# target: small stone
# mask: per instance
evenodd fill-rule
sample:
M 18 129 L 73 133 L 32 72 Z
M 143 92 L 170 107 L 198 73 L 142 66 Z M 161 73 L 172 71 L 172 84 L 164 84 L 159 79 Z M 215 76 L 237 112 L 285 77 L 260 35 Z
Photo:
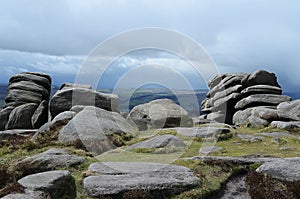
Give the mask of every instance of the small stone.
M 200 147 L 199 153 L 202 154 L 208 155 L 210 153 L 221 151 L 225 150 L 223 149 L 225 148 L 214 146 L 206 146 L 201 148 Z

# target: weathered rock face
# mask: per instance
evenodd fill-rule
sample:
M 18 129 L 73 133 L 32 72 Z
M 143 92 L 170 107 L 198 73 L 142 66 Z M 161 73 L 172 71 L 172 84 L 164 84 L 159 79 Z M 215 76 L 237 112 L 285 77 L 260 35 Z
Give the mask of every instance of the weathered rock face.
M 267 126 L 269 125 L 271 121 L 277 120 L 279 119 L 278 112 L 276 108 L 272 107 L 259 106 L 259 107 L 248 108 L 248 109 L 238 111 L 234 114 L 233 119 L 233 123 L 236 125 L 240 126 L 244 125 L 249 124 L 254 127 L 258 127 Z
M 169 99 L 158 99 L 160 100 L 155 100 L 148 103 L 142 104 L 137 106 L 132 109 L 127 118 L 127 120 L 134 123 L 138 126 L 139 130 L 146 130 L 152 128 L 164 128 L 171 127 L 188 126 L 192 126 L 193 123 L 191 118 L 189 117 L 188 112 L 171 100 Z
M 292 99 L 288 96 L 277 95 L 271 94 L 254 94 L 256 95 L 252 95 L 241 100 L 235 105 L 235 107 L 237 110 L 241 110 L 249 107 L 262 106 L 276 106 L 281 103 L 284 102 L 289 101 Z
M 6 129 L 5 128 L 5 127 L 9 120 L 9 116 L 12 111 L 13 111 L 14 107 L 13 106 L 9 106 L 5 108 L 0 111 L 0 129 L 1 131 Z
M 63 87 L 63 89 L 58 91 L 57 92 L 52 98 L 50 104 L 50 108 L 51 114 L 53 118 L 60 113 L 66 111 L 70 110 L 73 106 L 80 105 L 89 106 L 93 106 L 104 109 L 110 111 L 118 112 L 119 111 L 118 104 L 118 96 L 113 94 L 107 94 L 98 92 L 90 89 L 74 87 L 67 88 Z
M 108 150 L 113 149 L 116 147 L 109 139 L 109 136 L 116 134 L 132 134 L 136 132 L 137 128 L 129 124 L 119 113 L 106 111 L 106 110 L 95 107 L 87 106 L 80 112 L 76 114 L 76 116 L 71 119 L 69 123 L 60 130 L 58 138 L 60 142 L 67 143 L 78 141 L 80 140 L 85 146 L 88 150 L 96 154 L 100 154 Z
M 295 101 L 288 102 L 284 102 L 278 105 L 277 110 L 278 108 L 278 113 L 280 117 L 292 120 L 300 121 L 300 100 L 293 100 Z
M 76 155 L 72 155 L 68 154 L 65 150 L 61 149 L 57 149 L 53 148 L 35 156 L 30 157 L 23 160 L 17 163 L 17 167 L 21 167 L 26 164 L 26 168 L 30 168 L 34 173 L 53 170 L 61 168 L 71 167 L 82 164 L 85 160 L 85 159 L 81 157 Z
M 267 85 L 279 87 L 281 86 L 278 84 L 276 75 L 273 73 L 268 72 L 263 70 L 258 70 L 246 76 L 242 81 L 242 85 L 245 87 L 247 87 L 257 85 Z
M 27 72 L 12 76 L 9 82 L 8 91 L 5 100 L 6 104 L 4 109 L 0 113 L 1 122 L 0 126 L 0 130 L 11 129 L 17 128 L 20 129 L 34 128 L 38 128 L 48 121 L 48 107 L 49 99 L 51 88 L 51 79 L 48 75 L 40 73 L 31 73 Z
M 201 111 L 209 115 L 205 118 L 212 120 L 229 124 L 233 124 L 240 125 L 248 123 L 254 126 L 263 126 L 267 125 L 272 121 L 279 119 L 281 116 L 271 111 L 267 111 L 263 110 L 264 114 L 262 115 L 253 109 L 247 109 L 250 108 L 265 106 L 271 106 L 271 109 L 275 109 L 278 104 L 292 100 L 289 96 L 282 96 L 282 90 L 277 81 L 275 74 L 263 70 L 259 70 L 249 74 L 225 74 L 216 76 L 212 81 L 208 83 L 211 90 L 209 92 L 206 99 L 202 102 Z
M 10 114 L 8 123 L 6 125 L 6 129 L 32 129 L 33 127 L 31 121 L 31 119 L 38 105 L 34 103 L 26 103 L 28 104 L 24 104 L 15 108 Z
M 72 198 L 76 199 L 76 187 L 75 182 L 69 171 L 62 170 L 58 170 L 56 171 L 51 171 L 30 175 L 25 177 L 19 180 L 18 183 L 20 184 L 27 190 L 35 192 L 37 191 L 42 192 L 44 192 L 52 198 L 68 198 L 72 199 Z
M 98 198 L 104 197 L 121 198 L 125 198 L 124 194 L 132 192 L 147 194 L 145 198 L 164 198 L 167 196 L 171 196 L 191 189 L 199 185 L 200 183 L 199 179 L 195 177 L 193 173 L 190 169 L 180 166 L 156 163 L 138 162 L 99 162 L 90 164 L 89 171 L 93 175 L 84 179 L 83 186 L 87 197 Z

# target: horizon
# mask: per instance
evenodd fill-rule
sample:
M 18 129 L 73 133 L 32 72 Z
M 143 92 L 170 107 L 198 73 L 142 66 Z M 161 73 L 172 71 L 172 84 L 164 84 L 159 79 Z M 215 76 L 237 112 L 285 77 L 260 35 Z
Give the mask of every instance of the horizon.
M 298 65 L 300 59 L 297 54 L 300 50 L 300 28 L 298 20 L 300 15 L 297 9 L 300 5 L 300 2 L 294 1 L 285 2 L 277 0 L 269 0 L 262 2 L 258 0 L 251 1 L 243 0 L 237 2 L 232 0 L 218 1 L 213 2 L 206 0 L 197 1 L 193 0 L 182 1 L 178 0 L 155 1 L 131 1 L 127 0 L 109 1 L 73 1 L 45 2 L 8 0 L 0 2 L 0 22 L 1 26 L 0 51 L 0 83 L 7 83 L 10 76 L 22 72 L 43 72 L 48 74 L 52 77 L 54 85 L 60 85 L 65 82 L 75 82 L 78 72 L 89 55 L 99 44 L 121 33 L 135 29 L 149 27 L 154 27 L 172 30 L 182 34 L 198 43 L 212 60 L 220 73 L 233 73 L 244 72 L 249 73 L 259 69 L 267 70 L 276 74 L 279 82 L 285 92 L 300 92 L 299 86 L 300 80 L 297 75 L 300 71 Z M 160 78 L 168 79 L 173 82 L 173 87 L 178 89 L 186 87 L 174 79 L 178 73 L 184 78 L 188 80 L 193 89 L 206 89 L 207 85 L 201 74 L 195 75 L 194 69 L 188 62 L 177 55 L 163 50 L 140 49 L 140 50 L 128 52 L 112 61 L 99 87 L 108 88 L 114 88 L 119 79 L 131 71 L 142 66 L 148 65 L 147 73 L 140 73 L 137 77 L 144 78 L 148 75 L 162 74 Z M 170 67 L 166 71 L 162 66 Z

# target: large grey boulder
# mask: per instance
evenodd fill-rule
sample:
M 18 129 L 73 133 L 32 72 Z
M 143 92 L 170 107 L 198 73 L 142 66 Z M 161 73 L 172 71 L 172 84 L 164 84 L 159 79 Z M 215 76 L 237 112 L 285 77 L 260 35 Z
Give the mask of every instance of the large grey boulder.
M 70 89 L 65 89 L 57 91 L 57 92 L 52 98 L 50 104 L 50 108 L 51 114 L 53 118 L 60 113 L 66 111 L 70 110 L 73 106 L 80 105 L 89 106 L 93 106 L 104 109 L 110 111 L 118 112 L 119 111 L 118 104 L 118 96 L 113 94 L 107 94 L 98 92 L 93 90 L 82 88 L 68 88 Z
M 88 150 L 97 154 L 100 154 L 108 150 L 115 148 L 114 144 L 108 139 L 115 134 L 133 134 L 137 132 L 137 128 L 129 124 L 119 113 L 107 111 L 96 107 L 87 106 L 72 119 L 68 123 L 67 125 L 62 128 L 59 132 L 58 138 L 60 142 L 65 143 L 80 141 L 83 143 Z
M 298 99 L 293 101 L 280 103 L 277 107 L 279 116 L 283 118 L 294 120 L 300 121 L 300 100 Z
M 129 146 L 128 149 L 160 149 L 158 150 L 153 151 L 155 152 L 164 153 L 173 152 L 184 149 L 186 146 L 184 142 L 180 139 L 177 137 L 173 135 L 160 135 L 162 136 L 157 136 L 151 139 L 140 142 Z
M 279 87 L 281 86 L 278 84 L 276 75 L 267 71 L 262 70 L 258 70 L 246 76 L 242 81 L 242 85 L 245 87 L 247 87 L 255 85 L 267 85 Z
M 264 173 L 267 174 L 273 178 L 280 180 L 289 182 L 293 182 L 300 181 L 300 158 L 287 158 L 285 159 L 281 159 L 270 162 L 268 162 L 259 167 L 256 171 L 260 173 Z
M 271 107 L 259 106 L 258 107 L 246 108 L 248 109 L 238 111 L 234 114 L 233 119 L 233 123 L 238 126 L 247 125 L 245 124 L 250 124 L 255 127 L 267 126 L 271 123 L 269 122 L 279 119 L 278 113 L 275 107 Z
M 289 101 L 292 99 L 288 96 L 277 95 L 271 94 L 256 94 L 247 97 L 241 100 L 235 105 L 235 109 L 239 110 L 244 109 L 251 107 L 260 106 L 276 106 L 281 103 L 284 102 Z
M 272 94 L 281 95 L 282 93 L 282 89 L 279 87 L 267 85 L 256 85 L 248 87 L 241 91 L 241 94 L 242 92 L 243 96 L 247 96 L 255 94 Z
M 6 129 L 31 129 L 33 128 L 31 120 L 31 118 L 33 115 L 38 105 L 34 103 L 26 103 L 28 104 L 24 104 L 15 108 L 10 114 L 8 123 L 6 125 Z
M 158 99 L 160 100 L 155 100 L 148 103 L 142 104 L 134 107 L 130 112 L 127 118 L 127 120 L 136 124 L 139 130 L 145 130 L 153 128 L 166 128 L 171 127 L 188 126 L 192 126 L 192 120 L 189 116 L 188 112 L 178 105 L 173 101 L 169 99 Z
M 85 158 L 75 155 L 70 155 L 69 153 L 62 149 L 58 149 L 52 148 L 40 154 L 30 157 L 27 158 L 17 163 L 17 167 L 21 167 L 22 168 L 26 164 L 26 168 L 30 168 L 32 172 L 36 173 L 39 172 L 48 171 L 61 168 L 66 168 L 76 166 L 82 164 L 85 160 L 86 162 Z
M 192 171 L 185 167 L 165 164 L 141 162 L 101 162 L 90 164 L 89 171 L 94 176 L 90 176 L 84 179 L 83 186 L 87 197 L 98 198 L 103 197 L 124 198 L 125 193 L 135 192 L 136 194 L 141 193 L 147 194 L 147 198 L 161 198 L 178 194 L 196 187 L 200 185 L 199 179 L 195 177 Z
M 30 175 L 25 177 L 19 180 L 18 183 L 22 185 L 25 189 L 33 191 L 39 191 L 46 192 L 51 198 L 55 199 L 66 198 L 64 199 L 70 198 L 70 199 L 74 198 L 75 199 L 76 197 L 76 187 L 74 179 L 71 175 L 69 171 L 62 170 L 58 170 L 56 171 L 51 171 Z
M 9 116 L 12 111 L 13 111 L 14 107 L 10 106 L 9 106 L 5 108 L 0 111 L 0 131 L 6 130 L 5 129 L 5 127 L 7 123 L 9 120 Z

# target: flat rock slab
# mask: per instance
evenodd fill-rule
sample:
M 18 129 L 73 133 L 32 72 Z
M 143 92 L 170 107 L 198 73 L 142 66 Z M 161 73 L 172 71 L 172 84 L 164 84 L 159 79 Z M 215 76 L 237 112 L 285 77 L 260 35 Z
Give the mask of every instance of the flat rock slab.
M 287 159 L 281 159 L 270 162 L 268 162 L 259 167 L 256 171 L 260 173 L 265 173 L 274 178 L 277 179 L 290 182 L 299 181 L 300 179 L 300 158 L 291 158 Z
M 51 171 L 30 175 L 25 177 L 19 180 L 18 183 L 22 185 L 25 189 L 33 191 L 40 191 L 45 192 L 49 194 L 51 198 L 76 198 L 76 187 L 75 182 L 69 171 L 63 170 L 59 170 L 55 171 Z
M 226 128 L 210 127 L 197 127 L 187 128 L 181 127 L 179 128 L 171 128 L 168 130 L 175 130 L 178 134 L 189 137 L 194 137 L 205 138 L 212 137 L 217 135 L 217 136 L 222 134 L 226 134 L 230 132 L 230 129 Z
M 287 130 L 296 128 L 300 128 L 300 121 L 292 121 L 288 122 L 280 121 L 273 121 L 272 123 L 271 121 L 271 126 L 275 128 L 283 129 Z
M 236 136 L 244 141 L 248 142 L 263 141 L 264 139 L 264 137 L 260 136 L 253 135 L 247 134 L 237 134 Z
M 3 197 L 0 199 L 47 199 L 47 194 L 41 191 L 35 191 L 25 190 L 25 193 L 20 193 L 10 194 Z
M 148 194 L 148 198 L 161 198 L 164 196 L 177 194 L 191 189 L 200 185 L 199 179 L 195 177 L 192 171 L 185 167 L 165 164 L 141 162 L 101 162 L 90 164 L 89 171 L 96 176 L 90 176 L 84 179 L 83 183 L 84 191 L 88 197 L 102 197 L 123 198 L 127 192 L 144 192 Z
M 224 149 L 224 148 L 216 146 L 204 146 L 206 147 L 201 147 L 199 151 L 200 154 L 205 154 L 205 155 L 215 152 L 219 151 L 223 151 Z
M 284 102 L 289 101 L 292 99 L 288 96 L 271 94 L 253 94 L 255 95 L 251 95 L 248 97 L 244 98 L 238 102 L 235 106 L 235 109 L 239 110 L 244 109 L 251 107 L 260 106 L 276 106 L 281 103 Z
M 72 155 L 68 154 L 65 150 L 52 148 L 42 153 L 32 157 L 27 158 L 19 162 L 18 162 L 17 166 L 20 165 L 26 165 L 33 169 L 31 170 L 37 171 L 39 172 L 52 170 L 60 168 L 71 167 L 82 164 L 85 160 L 85 158 L 76 155 Z
M 27 138 L 29 135 L 34 134 L 38 131 L 35 129 L 13 129 L 15 130 L 10 130 L 0 131 L 0 141 L 6 139 L 8 139 L 16 137 L 16 136 L 22 138 L 20 137 Z
M 294 136 L 286 132 L 274 132 L 270 133 L 260 133 L 260 135 L 261 135 L 269 137 L 294 137 Z
M 128 147 L 128 149 L 137 149 L 139 148 L 144 149 L 149 149 L 168 148 L 174 150 L 174 151 L 185 148 L 186 146 L 184 142 L 180 139 L 177 137 L 173 135 L 160 135 L 162 136 L 157 136 L 151 139 L 141 142 L 134 144 Z

